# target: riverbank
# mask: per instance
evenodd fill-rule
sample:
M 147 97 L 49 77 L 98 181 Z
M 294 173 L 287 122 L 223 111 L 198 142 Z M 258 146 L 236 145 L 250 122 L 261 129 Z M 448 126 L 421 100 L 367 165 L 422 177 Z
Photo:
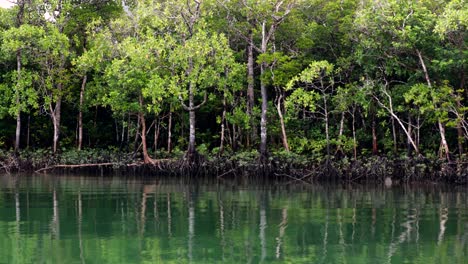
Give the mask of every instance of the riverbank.
M 132 153 L 124 153 L 110 150 L 93 149 L 80 151 L 65 151 L 59 155 L 53 155 L 49 150 L 23 151 L 19 153 L 7 152 L 0 152 L 0 173 L 30 172 L 41 173 L 84 173 L 99 174 L 130 173 L 150 175 L 185 176 L 207 176 L 221 178 L 239 177 L 275 179 L 309 184 L 318 181 L 357 182 L 382 182 L 386 184 L 398 184 L 408 182 L 441 182 L 457 184 L 468 184 L 468 160 L 456 160 L 449 162 L 438 159 L 401 157 L 397 158 L 378 156 L 365 157 L 355 160 L 347 158 L 313 159 L 307 156 L 281 152 L 271 154 L 266 163 L 261 163 L 257 152 L 240 152 L 225 156 L 213 155 L 206 155 L 196 164 L 187 163 L 182 152 L 175 152 L 170 155 L 166 153 L 160 153 L 160 158 L 149 164 L 143 163 L 141 157 Z

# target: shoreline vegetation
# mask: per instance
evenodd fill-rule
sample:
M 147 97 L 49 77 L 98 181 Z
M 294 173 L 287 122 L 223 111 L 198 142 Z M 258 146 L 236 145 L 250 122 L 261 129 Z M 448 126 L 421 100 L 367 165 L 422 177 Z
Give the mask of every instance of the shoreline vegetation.
M 0 153 L 0 173 L 31 173 L 38 174 L 79 173 L 107 175 L 123 174 L 153 176 L 204 177 L 210 177 L 219 179 L 230 178 L 256 178 L 268 180 L 278 180 L 284 183 L 296 183 L 311 184 L 315 182 L 370 183 L 381 183 L 389 186 L 417 182 L 424 182 L 458 184 L 468 184 L 468 162 L 461 160 L 456 160 L 449 162 L 438 159 L 431 159 L 420 157 L 396 157 L 392 158 L 377 156 L 353 160 L 346 157 L 340 158 L 333 157 L 327 160 L 315 160 L 309 159 L 305 156 L 282 152 L 270 155 L 267 162 L 261 161 L 258 152 L 241 152 L 228 156 L 206 156 L 199 154 L 200 161 L 193 163 L 188 163 L 184 154 L 176 155 L 156 160 L 152 163 L 144 163 L 141 157 L 132 153 L 125 154 L 102 150 L 93 150 L 71 151 L 56 155 L 46 149 L 33 152 L 24 151 L 20 153 Z
M 395 184 L 399 182 L 422 181 L 466 183 L 468 176 L 468 90 L 466 86 L 468 5 L 466 0 L 360 0 L 166 0 L 17 0 L 8 8 L 0 8 L 0 171 L 8 173 L 23 171 L 41 173 L 87 171 L 96 173 L 115 172 L 140 172 L 155 174 L 225 177 L 260 177 L 307 183 L 322 180 L 357 182 L 372 181 Z

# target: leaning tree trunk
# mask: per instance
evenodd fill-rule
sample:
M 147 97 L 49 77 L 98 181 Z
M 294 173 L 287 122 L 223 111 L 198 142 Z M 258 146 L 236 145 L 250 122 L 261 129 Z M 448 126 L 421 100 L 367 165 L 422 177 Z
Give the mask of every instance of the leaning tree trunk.
M 342 143 L 341 141 L 343 134 L 344 130 L 344 126 L 345 112 L 342 112 L 341 114 L 339 130 L 338 137 L 338 141 L 339 139 L 340 144 L 337 144 L 336 152 L 334 153 L 338 154 L 339 153 L 344 154 L 342 147 Z
M 79 109 L 78 120 L 78 150 L 79 152 L 82 148 L 83 132 L 83 109 L 84 99 L 84 95 L 87 79 L 87 75 L 84 75 L 82 82 L 80 93 Z
M 278 115 L 280 119 L 281 130 L 282 134 L 282 142 L 284 147 L 287 152 L 291 151 L 290 150 L 287 138 L 287 136 L 284 119 L 283 114 L 281 108 L 281 101 L 284 95 L 280 94 L 278 99 L 276 108 L 277 108 Z
M 396 156 L 397 150 L 398 152 L 397 139 L 397 135 L 396 131 L 395 122 L 394 118 L 391 116 L 392 129 L 393 141 L 393 151 Z M 410 129 L 409 127 L 408 129 Z M 409 118 L 410 120 L 410 117 Z
M 410 135 L 412 135 L 412 118 L 410 114 L 408 116 L 408 126 L 407 130 Z M 412 150 L 412 148 L 411 143 L 409 139 L 407 139 L 407 153 L 408 157 L 411 156 Z
M 441 139 L 441 147 L 448 161 L 450 160 L 450 154 L 448 144 L 445 135 L 445 127 L 440 118 L 439 117 L 438 122 L 439 131 Z M 424 60 L 420 51 L 416 50 L 421 66 L 423 70 L 426 81 L 428 86 L 432 87 L 431 81 L 425 64 Z M 441 158 L 443 154 L 441 153 Z

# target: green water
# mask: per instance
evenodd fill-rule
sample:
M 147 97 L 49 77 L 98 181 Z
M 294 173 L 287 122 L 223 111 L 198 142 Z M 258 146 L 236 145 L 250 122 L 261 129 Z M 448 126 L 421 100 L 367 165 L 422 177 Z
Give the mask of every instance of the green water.
M 466 187 L 442 187 L 434 185 L 419 187 L 403 187 L 322 185 L 312 186 L 223 182 L 190 183 L 185 180 L 159 180 L 118 177 L 32 176 L 0 176 L 0 263 L 257 263 L 425 263 L 468 263 L 468 193 Z

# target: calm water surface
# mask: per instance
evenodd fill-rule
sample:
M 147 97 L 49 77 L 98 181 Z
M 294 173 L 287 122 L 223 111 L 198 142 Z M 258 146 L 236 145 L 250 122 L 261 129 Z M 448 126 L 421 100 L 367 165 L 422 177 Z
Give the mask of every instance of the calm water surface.
M 282 184 L 243 184 L 232 182 L 190 183 L 185 180 L 161 180 L 121 177 L 29 176 L 0 176 L 0 263 L 255 263 L 441 263 L 468 263 L 468 192 L 466 187 L 443 187 L 437 186 L 403 187 L 322 185 L 312 186 L 286 186 Z

